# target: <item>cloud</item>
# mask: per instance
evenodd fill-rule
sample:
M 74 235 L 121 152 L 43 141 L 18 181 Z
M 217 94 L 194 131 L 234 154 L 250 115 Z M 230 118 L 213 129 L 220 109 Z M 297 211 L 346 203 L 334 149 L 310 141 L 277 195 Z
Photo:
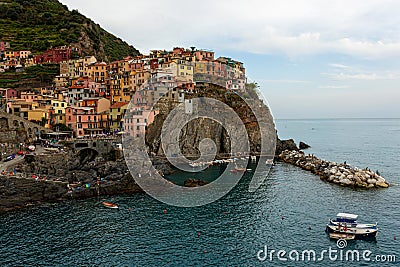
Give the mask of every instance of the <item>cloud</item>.
M 317 88 L 324 89 L 345 89 L 350 87 L 347 85 L 322 85 Z
M 349 69 L 352 67 L 343 64 L 333 63 L 332 63 L 328 65 L 335 68 L 344 69 Z
M 311 81 L 305 80 L 298 80 L 282 79 L 255 79 L 260 82 L 271 83 L 287 83 L 294 84 L 292 83 L 299 84 L 311 83 Z
M 362 80 L 366 81 L 385 80 L 395 80 L 400 79 L 400 71 L 388 70 L 376 70 L 372 71 L 365 68 L 346 65 L 338 63 L 332 63 L 327 65 L 334 69 L 330 72 L 324 72 L 320 74 L 328 77 L 332 80 L 338 81 L 349 80 Z
M 167 1 L 162 0 L 140 1 L 121 0 L 117 3 L 104 0 L 78 1 L 74 0 L 60 0 L 73 8 L 77 8 L 111 31 L 136 46 L 144 52 L 154 48 L 167 48 L 177 45 L 189 46 L 194 45 L 201 48 L 270 54 L 280 53 L 292 57 L 328 53 L 335 53 L 366 58 L 388 58 L 400 56 L 400 17 L 397 12 L 400 8 L 400 1 L 380 0 L 355 0 L 351 1 L 341 0 L 332 1 L 302 0 L 295 1 L 285 0 L 276 1 L 268 0 L 251 0 L 247 1 L 231 0 L 203 0 L 201 5 L 194 1 L 175 0 Z
M 342 73 L 338 73 L 328 74 L 332 79 L 337 80 L 364 80 L 368 81 L 379 80 L 393 80 L 400 79 L 400 73 L 396 72 L 392 72 L 374 73 L 367 73 L 369 72 L 363 73 L 353 73 L 355 74 L 350 73 L 346 73 L 340 72 Z
M 377 80 L 393 80 L 400 79 L 400 72 L 389 71 L 369 72 L 362 72 L 360 71 L 356 72 L 331 72 L 333 73 L 325 72 L 320 74 L 328 77 L 333 80 L 364 80 L 368 81 Z

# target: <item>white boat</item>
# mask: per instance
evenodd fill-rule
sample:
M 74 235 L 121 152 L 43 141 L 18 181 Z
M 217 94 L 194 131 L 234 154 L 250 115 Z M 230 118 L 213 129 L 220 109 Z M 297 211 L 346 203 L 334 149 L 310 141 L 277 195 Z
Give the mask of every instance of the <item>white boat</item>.
M 347 234 L 354 235 L 356 239 L 370 238 L 374 238 L 377 236 L 378 230 L 377 224 L 359 224 L 357 221 L 358 215 L 354 214 L 344 213 L 338 213 L 335 219 L 330 219 L 329 223 L 327 224 L 326 231 L 329 233 Z

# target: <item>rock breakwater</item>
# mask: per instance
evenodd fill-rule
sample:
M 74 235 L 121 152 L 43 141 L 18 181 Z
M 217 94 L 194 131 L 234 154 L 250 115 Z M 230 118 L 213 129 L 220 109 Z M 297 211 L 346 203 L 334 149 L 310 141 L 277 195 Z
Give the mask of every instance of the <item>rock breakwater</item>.
M 343 186 L 347 186 L 357 188 L 385 188 L 389 187 L 389 183 L 379 174 L 368 169 L 360 169 L 356 167 L 353 167 L 345 163 L 340 164 L 323 160 L 316 157 L 314 155 L 306 154 L 302 151 L 291 150 L 285 150 L 279 154 L 279 159 L 287 163 L 294 165 L 318 175 L 322 180 Z

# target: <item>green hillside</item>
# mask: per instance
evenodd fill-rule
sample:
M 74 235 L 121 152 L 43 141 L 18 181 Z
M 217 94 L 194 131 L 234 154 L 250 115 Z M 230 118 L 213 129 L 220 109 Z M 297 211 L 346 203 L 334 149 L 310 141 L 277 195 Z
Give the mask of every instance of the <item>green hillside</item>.
M 67 7 L 56 0 L 0 0 L 0 40 L 10 42 L 11 50 L 30 50 L 35 53 L 44 51 L 51 46 L 56 46 L 72 44 L 81 48 L 84 55 L 95 55 L 99 60 L 110 61 L 120 59 L 128 55 L 134 56 L 139 54 L 139 51 L 119 38 L 107 32 L 91 20 L 82 15 L 76 10 L 69 11 Z

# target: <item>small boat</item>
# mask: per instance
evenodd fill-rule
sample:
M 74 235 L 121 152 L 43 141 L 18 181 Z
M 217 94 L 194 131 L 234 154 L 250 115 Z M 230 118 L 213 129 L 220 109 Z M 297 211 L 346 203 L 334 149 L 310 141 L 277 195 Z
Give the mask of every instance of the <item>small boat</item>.
M 355 235 L 354 234 L 342 233 L 337 233 L 331 232 L 329 235 L 331 239 L 335 239 L 337 240 L 342 239 L 349 240 L 353 240 L 355 239 Z
M 109 202 L 102 202 L 103 206 L 109 208 L 116 209 L 120 208 L 119 207 L 117 204 Z
M 357 223 L 358 215 L 354 214 L 344 213 L 338 213 L 335 219 L 330 219 L 330 220 L 326 227 L 326 231 L 329 233 L 346 234 L 354 235 L 355 239 L 359 239 L 374 238 L 378 235 L 378 229 L 377 224 L 361 224 Z
M 269 165 L 274 165 L 273 159 L 268 159 L 267 161 L 266 159 L 266 164 Z
M 233 173 L 245 172 L 248 170 L 246 168 L 242 168 L 236 167 L 233 169 L 229 171 Z

